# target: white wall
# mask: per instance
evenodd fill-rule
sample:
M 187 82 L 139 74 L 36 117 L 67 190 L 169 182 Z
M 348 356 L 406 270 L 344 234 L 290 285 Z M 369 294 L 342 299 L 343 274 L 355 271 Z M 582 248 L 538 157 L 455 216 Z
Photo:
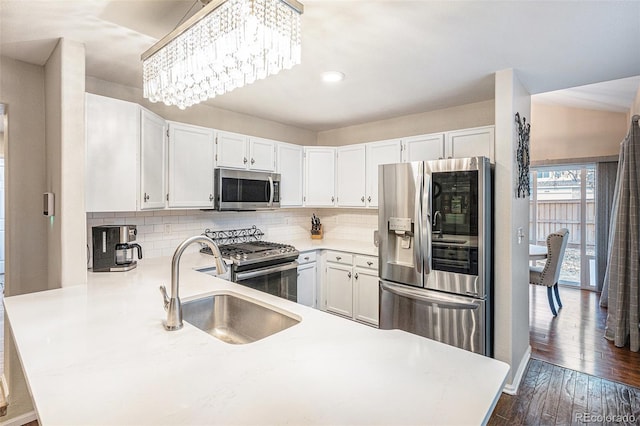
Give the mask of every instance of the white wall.
M 45 66 L 46 147 L 47 190 L 55 194 L 55 216 L 50 220 L 48 228 L 48 246 L 49 250 L 48 263 L 49 274 L 48 287 L 51 289 L 69 285 L 86 284 L 87 277 L 86 266 L 86 217 L 84 213 L 84 179 L 85 143 L 84 120 L 84 66 L 85 58 L 83 45 L 69 40 L 60 39 Z
M 42 215 L 42 194 L 46 188 L 45 163 L 45 111 L 44 68 L 0 56 L 0 102 L 7 105 L 6 188 L 6 274 L 5 297 L 47 289 L 47 224 Z M 31 411 L 33 407 L 8 325 L 5 316 L 5 371 L 10 391 L 8 414 L 3 420 L 20 416 Z
M 640 115 L 640 87 L 639 87 L 634 101 L 630 110 L 630 116 L 628 120 L 627 120 L 628 122 L 632 116 L 633 118 L 633 115 Z
M 494 100 L 489 100 L 450 108 L 403 116 L 390 119 L 356 125 L 332 130 L 318 132 L 318 145 L 325 146 L 338 146 L 425 134 L 490 125 L 494 125 L 495 115 Z
M 151 103 L 142 97 L 142 90 L 105 81 L 90 77 L 86 77 L 86 92 L 128 101 L 140 104 L 164 118 L 170 120 L 254 136 L 303 145 L 316 145 L 316 132 L 279 123 L 202 104 L 195 105 L 183 111 L 174 106 L 170 107 L 166 106 L 162 103 Z
M 530 146 L 531 161 L 558 160 L 597 157 L 618 156 L 620 143 L 627 133 L 629 124 L 626 113 L 592 110 L 532 102 L 531 117 L 532 128 Z
M 119 213 L 87 213 L 87 234 L 90 242 L 92 226 L 122 224 L 136 225 L 138 233 L 137 242 L 142 246 L 144 258 L 149 258 L 173 255 L 175 249 L 185 238 L 202 233 L 207 229 L 216 230 L 225 230 L 251 227 L 255 225 L 265 233 L 263 240 L 281 242 L 310 238 L 310 221 L 312 213 L 316 213 L 321 219 L 326 239 L 343 239 L 373 243 L 373 232 L 377 227 L 377 210 L 347 209 L 306 209 L 281 209 L 276 211 L 254 212 L 220 212 L 193 210 L 171 210 Z
M 507 382 L 506 391 L 512 393 L 516 391 L 530 352 L 529 341 L 529 295 L 528 272 L 528 236 L 524 235 L 520 243 L 517 234 L 520 227 L 525 233 L 528 229 L 529 215 L 529 198 L 516 198 L 517 174 L 516 150 L 518 145 L 515 117 L 516 111 L 529 122 L 531 114 L 530 95 L 519 81 L 515 70 L 507 69 L 496 73 L 495 179 L 494 224 L 494 289 L 495 357 L 509 364 L 511 369 Z

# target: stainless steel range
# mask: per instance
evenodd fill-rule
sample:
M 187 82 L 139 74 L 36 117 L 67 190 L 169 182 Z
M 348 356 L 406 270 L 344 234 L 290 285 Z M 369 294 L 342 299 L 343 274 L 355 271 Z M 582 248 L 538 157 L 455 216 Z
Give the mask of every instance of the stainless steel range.
M 299 253 L 294 246 L 259 240 L 264 234 L 254 226 L 253 228 L 227 231 L 211 231 L 207 229 L 204 234 L 216 241 L 224 259 L 231 262 L 231 280 L 242 285 L 297 302 L 297 260 Z M 211 254 L 209 247 L 202 247 L 201 252 Z

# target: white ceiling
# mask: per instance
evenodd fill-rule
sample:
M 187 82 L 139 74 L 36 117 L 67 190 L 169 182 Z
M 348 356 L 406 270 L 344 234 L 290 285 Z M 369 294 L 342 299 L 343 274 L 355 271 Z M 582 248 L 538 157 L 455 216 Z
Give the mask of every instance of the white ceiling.
M 338 1 L 304 0 L 302 65 L 207 102 L 214 106 L 317 131 L 491 99 L 494 95 L 493 72 L 507 68 L 514 68 L 529 91 L 536 94 L 640 75 L 640 1 L 581 2 L 569 1 Z M 141 53 L 176 26 L 197 0 L 84 0 L 48 1 L 0 0 L 0 52 L 4 55 L 35 64 L 44 64 L 60 36 L 85 43 L 86 48 L 86 71 L 89 76 L 134 87 L 141 87 Z M 604 101 L 619 109 L 637 92 L 638 79 L 625 81 L 624 95 L 616 95 L 619 86 L 603 86 L 607 96 L 617 99 Z M 347 75 L 342 84 L 330 86 L 320 81 L 320 72 L 337 69 Z

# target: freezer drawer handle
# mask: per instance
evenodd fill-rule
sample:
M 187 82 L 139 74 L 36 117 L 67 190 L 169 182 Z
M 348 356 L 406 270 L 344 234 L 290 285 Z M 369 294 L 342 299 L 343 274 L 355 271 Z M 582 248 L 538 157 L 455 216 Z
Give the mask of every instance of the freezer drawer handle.
M 469 309 L 474 310 L 480 307 L 477 303 L 464 303 L 453 299 L 445 295 L 440 295 L 436 297 L 432 297 L 425 295 L 418 291 L 401 287 L 387 283 L 381 282 L 380 285 L 382 290 L 392 293 L 399 296 L 435 304 L 443 308 L 462 309 Z

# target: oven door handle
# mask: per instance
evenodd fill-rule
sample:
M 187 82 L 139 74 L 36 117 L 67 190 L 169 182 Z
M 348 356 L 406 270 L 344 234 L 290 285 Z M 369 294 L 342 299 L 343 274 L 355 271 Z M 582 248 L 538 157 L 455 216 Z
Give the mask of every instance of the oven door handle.
M 256 277 L 289 270 L 293 269 L 297 269 L 298 265 L 298 261 L 294 261 L 283 265 L 279 265 L 274 267 L 270 267 L 253 270 L 245 272 L 236 273 L 235 277 L 237 281 L 235 282 Z

